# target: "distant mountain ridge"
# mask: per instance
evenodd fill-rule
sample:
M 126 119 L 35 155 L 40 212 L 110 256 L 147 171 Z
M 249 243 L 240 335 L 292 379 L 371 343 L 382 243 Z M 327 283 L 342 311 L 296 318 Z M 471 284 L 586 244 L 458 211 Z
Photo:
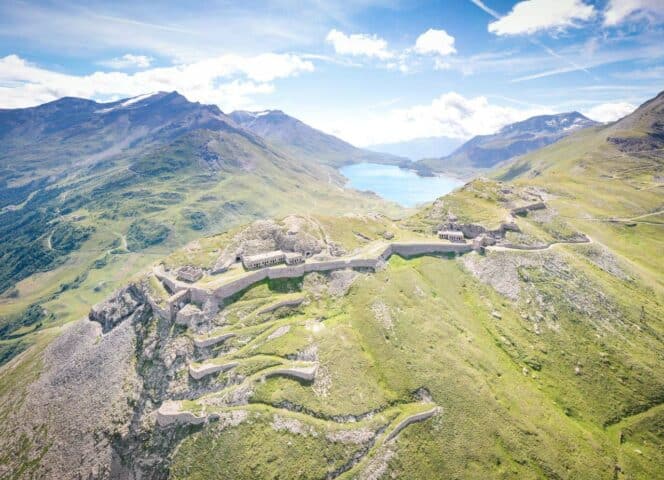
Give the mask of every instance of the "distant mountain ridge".
M 415 163 L 428 167 L 435 172 L 455 172 L 468 176 L 484 170 L 489 170 L 514 158 L 550 144 L 580 129 L 598 125 L 598 123 L 577 112 L 568 112 L 559 114 L 537 116 L 505 126 L 496 134 L 475 136 L 452 153 L 445 157 L 421 160 Z
M 424 137 L 400 142 L 376 144 L 367 147 L 371 150 L 378 152 L 382 152 L 407 158 L 414 161 L 426 158 L 434 158 L 447 156 L 464 143 L 464 141 L 460 139 L 441 136 L 442 137 Z
M 325 162 L 316 154 L 296 155 L 238 124 L 216 106 L 189 101 L 177 92 L 159 92 L 106 103 L 68 97 L 30 108 L 0 110 L 0 290 L 0 295 L 34 273 L 55 269 L 70 255 L 86 255 L 80 248 L 114 251 L 119 238 L 122 249 L 134 252 L 159 245 L 166 252 L 203 231 L 218 232 L 254 217 L 300 211 L 307 213 L 315 208 L 352 210 L 365 201 L 376 206 L 384 204 L 381 199 L 342 188 L 345 179 L 330 165 L 348 162 L 351 156 L 328 149 Z
M 390 154 L 374 152 L 356 147 L 332 135 L 322 132 L 287 114 L 280 110 L 266 110 L 261 112 L 235 111 L 228 115 L 240 126 L 256 134 L 288 152 L 295 157 L 315 159 L 332 166 L 337 167 L 347 164 L 365 162 L 392 164 L 405 164 L 409 163 L 408 159 Z

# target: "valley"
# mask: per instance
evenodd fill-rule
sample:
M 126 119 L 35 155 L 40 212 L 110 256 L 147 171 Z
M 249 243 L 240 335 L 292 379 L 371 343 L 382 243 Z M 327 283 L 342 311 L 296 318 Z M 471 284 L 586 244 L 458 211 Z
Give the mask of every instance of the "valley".
M 6 244 L 6 259 L 39 247 L 52 255 L 39 273 L 17 269 L 2 278 L 17 291 L 2 298 L 5 362 L 0 371 L 1 476 L 12 478 L 359 478 L 530 478 L 647 479 L 660 477 L 662 464 L 664 293 L 662 275 L 662 151 L 648 140 L 664 113 L 663 93 L 617 123 L 585 128 L 457 188 L 418 209 L 407 210 L 371 194 L 343 188 L 336 161 L 307 162 L 244 131 L 194 129 L 155 149 L 128 153 L 100 172 L 93 168 L 31 193 L 22 192 L 3 215 L 20 225 L 46 226 L 31 245 Z M 26 212 L 38 212 L 50 220 L 30 222 Z

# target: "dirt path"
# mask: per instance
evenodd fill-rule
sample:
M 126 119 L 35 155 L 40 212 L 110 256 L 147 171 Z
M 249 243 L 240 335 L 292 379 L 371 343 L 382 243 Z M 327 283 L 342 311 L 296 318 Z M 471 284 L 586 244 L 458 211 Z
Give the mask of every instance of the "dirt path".
M 592 239 L 586 235 L 587 241 L 573 241 L 553 242 L 548 244 L 547 246 L 534 248 L 520 248 L 516 247 L 496 246 L 492 246 L 484 247 L 488 250 L 493 251 L 505 251 L 528 252 L 539 252 L 548 250 L 557 245 L 572 245 L 583 244 L 585 245 L 594 243 Z
M 661 211 L 658 211 L 641 215 L 627 219 L 625 220 L 629 221 L 633 221 L 638 219 L 645 218 L 651 216 L 662 214 L 664 214 L 664 210 L 659 210 Z

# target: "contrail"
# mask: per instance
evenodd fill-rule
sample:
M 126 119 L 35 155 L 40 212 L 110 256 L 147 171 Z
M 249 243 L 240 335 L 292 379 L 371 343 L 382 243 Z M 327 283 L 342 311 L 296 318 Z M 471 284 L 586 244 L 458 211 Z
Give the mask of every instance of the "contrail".
M 529 38 L 530 43 L 541 48 L 551 56 L 563 61 L 572 67 L 571 69 L 566 69 L 565 72 L 578 71 L 583 71 L 592 76 L 591 72 L 587 68 L 572 61 L 554 51 L 554 50 L 535 39 Z M 500 20 L 503 16 L 493 9 L 488 6 L 481 0 L 471 0 L 469 1 L 497 20 Z M 525 77 L 520 80 L 530 79 L 529 77 Z M 534 78 L 539 78 L 536 76 L 531 76 Z

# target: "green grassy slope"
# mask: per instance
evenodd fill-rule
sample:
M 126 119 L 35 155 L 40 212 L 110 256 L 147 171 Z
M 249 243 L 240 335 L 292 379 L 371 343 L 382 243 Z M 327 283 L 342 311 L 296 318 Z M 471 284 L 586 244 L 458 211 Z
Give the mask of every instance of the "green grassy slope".
M 219 346 L 193 352 L 194 332 L 180 326 L 164 329 L 160 341 L 173 341 L 183 352 L 163 391 L 133 425 L 143 434 L 123 439 L 139 450 L 163 441 L 164 476 L 175 478 L 364 478 L 662 479 L 664 407 L 664 303 L 661 164 L 653 118 L 658 118 L 656 102 L 627 122 L 581 132 L 524 159 L 492 179 L 477 179 L 401 222 L 375 215 L 307 215 L 306 232 L 350 252 L 393 234 L 395 240 L 432 239 L 434 229 L 454 214 L 460 223 L 476 223 L 492 230 L 508 219 L 521 230 L 508 232 L 504 243 L 536 250 L 500 247 L 462 255 L 393 257 L 378 272 L 340 272 L 261 282 L 223 302 L 221 311 L 212 320 L 215 333 L 236 333 Z M 239 179 L 247 179 L 235 192 L 262 192 L 255 201 L 267 210 L 273 199 L 286 199 L 301 185 L 300 203 L 317 196 L 296 179 L 309 179 L 307 170 L 284 177 L 282 159 L 274 159 L 274 169 L 238 175 L 211 194 L 220 196 Z M 239 229 L 197 240 L 161 261 L 168 269 L 187 264 L 210 267 L 226 246 L 232 246 Z M 21 407 L 23 373 L 39 371 L 39 349 L 35 346 L 0 371 L 2 411 Z M 151 419 L 160 402 L 179 399 L 183 410 L 212 417 L 204 426 L 158 428 Z M 237 362 L 237 370 L 212 374 L 200 381 L 190 378 L 188 364 Z M 302 367 L 318 366 L 313 382 L 269 373 L 284 366 Z M 127 274 L 152 261 L 144 255 L 109 253 L 110 258 L 137 259 L 131 268 L 118 259 Z M 154 226 L 140 224 L 127 240 L 139 243 L 156 235 Z M 53 320 L 43 320 L 46 327 L 34 334 L 40 348 L 58 331 Z M 512 218 L 510 210 L 541 198 L 547 207 Z M 18 464 L 28 468 L 39 464 L 26 437 Z M 136 349 L 136 363 L 148 370 L 159 363 L 159 357 Z M 400 422 L 422 412 L 436 413 L 397 432 Z M 159 223 L 176 218 L 171 207 L 147 217 Z M 89 301 L 86 279 L 75 292 L 81 309 Z M 296 306 L 269 309 L 281 300 L 304 299 Z M 154 277 L 148 279 L 153 293 L 168 296 Z M 150 318 L 140 331 L 157 331 L 157 318 Z M 637 141 L 606 140 L 625 137 L 629 130 Z M 162 179 L 170 192 L 177 179 Z M 633 146 L 644 142 L 651 146 L 634 152 Z M 194 186 L 185 196 L 199 198 Z
M 331 168 L 313 161 L 296 160 L 253 136 L 232 131 L 193 130 L 160 147 L 139 152 L 131 152 L 91 168 L 82 168 L 38 191 L 22 207 L 0 213 L 2 239 L 0 246 L 0 331 L 3 341 L 0 358 L 7 359 L 29 339 L 18 337 L 44 325 L 43 319 L 27 315 L 38 304 L 49 313 L 44 320 L 62 323 L 84 316 L 90 305 L 105 297 L 132 275 L 156 259 L 202 235 L 224 231 L 251 220 L 290 213 L 310 213 L 324 211 L 335 214 L 373 210 L 395 213 L 400 209 L 374 196 L 344 189 L 340 175 Z

